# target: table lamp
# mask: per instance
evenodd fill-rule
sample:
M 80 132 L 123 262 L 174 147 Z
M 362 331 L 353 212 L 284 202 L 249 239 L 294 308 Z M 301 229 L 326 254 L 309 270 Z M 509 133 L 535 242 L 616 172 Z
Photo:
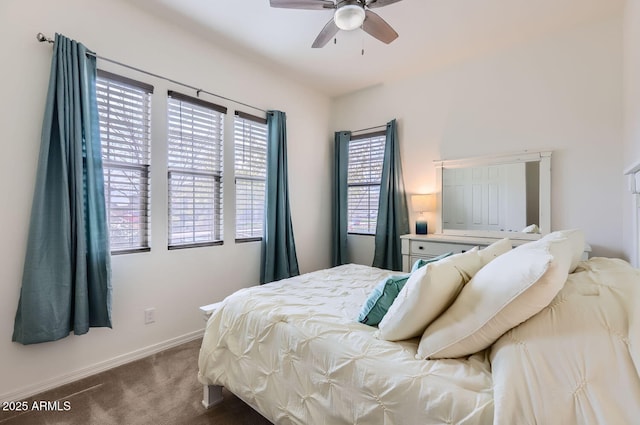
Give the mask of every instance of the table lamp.
M 414 213 L 415 211 L 420 213 L 416 220 L 415 234 L 427 234 L 428 230 L 426 217 L 424 216 L 424 212 L 431 212 L 435 210 L 435 198 L 434 194 L 423 194 L 419 195 L 412 195 L 411 200 Z

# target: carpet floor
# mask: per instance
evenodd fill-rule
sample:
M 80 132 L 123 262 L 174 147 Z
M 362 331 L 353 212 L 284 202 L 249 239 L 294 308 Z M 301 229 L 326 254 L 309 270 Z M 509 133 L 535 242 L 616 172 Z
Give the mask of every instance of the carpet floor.
M 12 412 L 0 411 L 0 425 L 139 425 L 213 424 L 218 425 L 271 425 L 268 421 L 228 391 L 223 390 L 224 402 L 208 410 L 201 405 L 202 386 L 197 379 L 197 364 L 201 338 L 148 357 L 37 395 L 26 400 L 30 409 L 25 412 Z M 34 401 L 57 402 L 48 404 L 49 411 L 32 410 Z

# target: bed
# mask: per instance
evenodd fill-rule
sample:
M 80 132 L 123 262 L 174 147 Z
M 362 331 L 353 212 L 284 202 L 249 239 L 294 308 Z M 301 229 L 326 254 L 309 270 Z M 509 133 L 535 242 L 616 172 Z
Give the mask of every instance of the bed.
M 433 360 L 416 359 L 421 343 L 420 337 L 393 342 L 381 339 L 378 328 L 359 323 L 355 318 L 374 287 L 394 272 L 352 264 L 314 272 L 262 286 L 240 290 L 222 301 L 208 321 L 199 359 L 199 380 L 205 387 L 205 406 L 220 401 L 220 387 L 225 387 L 272 422 L 278 424 L 444 424 L 633 423 L 640 415 L 640 308 L 640 273 L 622 260 L 596 258 L 581 263 L 563 279 L 562 288 L 543 309 L 522 323 L 508 330 L 487 348 L 466 356 Z

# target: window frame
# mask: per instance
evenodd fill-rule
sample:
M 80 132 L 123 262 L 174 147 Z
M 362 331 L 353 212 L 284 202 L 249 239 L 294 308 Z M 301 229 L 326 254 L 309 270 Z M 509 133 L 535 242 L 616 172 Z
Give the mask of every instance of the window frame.
M 240 243 L 255 242 L 262 241 L 263 237 L 265 217 L 264 212 L 266 189 L 267 170 L 266 169 L 267 151 L 268 135 L 267 122 L 266 118 L 259 117 L 239 111 L 235 111 L 234 118 L 234 167 L 235 199 L 235 242 Z M 242 120 L 243 129 L 246 121 L 264 126 L 265 136 L 264 161 L 265 165 L 264 170 L 264 177 L 248 176 L 239 175 L 238 170 L 238 135 L 237 130 L 238 124 L 238 120 Z M 240 216 L 238 206 L 238 181 L 253 182 L 264 182 L 264 188 L 265 192 L 263 196 L 261 231 L 261 235 L 257 236 L 239 237 L 238 230 L 239 218 Z M 247 143 L 250 150 L 254 149 L 257 142 L 252 139 Z M 251 216 L 255 213 L 253 208 L 251 208 Z M 251 200 L 252 207 L 254 199 L 252 194 Z
M 376 230 L 377 217 L 379 209 L 379 192 L 381 184 L 382 170 L 384 159 L 384 153 L 386 142 L 386 131 L 379 131 L 352 136 L 349 141 L 348 148 L 347 181 L 347 235 L 371 236 L 375 236 Z M 357 142 L 361 143 L 368 140 L 369 144 L 368 149 L 370 155 L 372 151 L 372 144 L 376 142 L 375 149 L 381 149 L 380 162 L 380 173 L 378 179 L 364 182 L 350 182 L 351 173 L 350 172 L 352 164 L 352 142 Z M 378 205 L 375 206 L 375 220 L 369 224 L 369 233 L 359 229 L 353 231 L 351 205 L 351 189 L 356 187 L 378 188 Z M 371 169 L 372 162 L 371 155 L 368 161 L 358 162 L 361 164 L 368 164 Z M 370 207 L 367 209 L 370 213 L 374 209 Z M 370 200 L 371 196 L 369 192 L 367 199 Z M 373 229 L 370 228 L 373 223 Z
M 224 130 L 227 108 L 222 106 L 177 92 L 169 90 L 167 94 L 167 206 L 168 213 L 167 234 L 167 250 L 173 250 L 224 245 L 224 190 L 223 186 L 224 168 Z M 216 137 L 210 139 L 213 150 L 217 152 L 217 158 L 214 162 L 219 165 L 218 169 L 204 170 L 193 167 L 177 167 L 171 165 L 172 141 L 175 137 L 171 135 L 172 101 L 178 102 L 178 109 L 185 103 L 192 107 L 203 108 L 213 113 L 212 128 L 219 124 Z M 210 229 L 213 239 L 200 242 L 174 242 L 172 238 L 173 234 L 173 226 L 172 215 L 174 208 L 172 178 L 173 174 L 193 178 L 195 183 L 198 178 L 210 180 L 213 184 L 213 188 L 210 193 L 212 201 L 212 214 L 211 218 L 212 224 Z M 181 117 L 178 129 L 181 133 L 185 129 Z M 197 185 L 194 183 L 191 187 L 195 196 Z M 196 225 L 194 220 L 193 229 L 194 235 Z M 196 210 L 194 206 L 194 217 Z M 193 121 L 193 111 L 191 115 Z
M 110 255 L 119 255 L 143 252 L 149 252 L 151 248 L 151 172 L 152 96 L 154 89 L 152 85 L 102 70 L 97 70 L 96 87 L 96 100 L 98 104 L 99 127 L 113 128 L 116 120 L 105 118 L 101 108 L 101 103 L 106 102 L 108 113 L 112 112 L 111 103 L 108 94 L 106 98 L 100 96 L 100 86 L 106 86 L 107 94 L 111 83 L 120 86 L 120 90 L 131 89 L 130 94 L 135 91 L 144 95 L 141 107 L 139 112 L 142 117 L 143 123 L 133 129 L 141 131 L 143 137 L 135 141 L 141 140 L 143 153 L 141 163 L 137 164 L 128 163 L 126 155 L 123 155 L 123 161 L 108 159 L 111 154 L 111 131 L 107 131 L 106 135 L 100 130 L 101 153 L 103 167 L 105 200 L 110 242 Z M 140 182 L 139 189 L 142 194 L 139 198 L 138 217 L 145 219 L 139 230 L 139 245 L 122 248 L 114 249 L 112 243 L 114 239 L 111 213 L 113 192 L 111 188 L 113 177 L 110 173 L 115 170 L 125 173 L 128 171 L 140 173 Z

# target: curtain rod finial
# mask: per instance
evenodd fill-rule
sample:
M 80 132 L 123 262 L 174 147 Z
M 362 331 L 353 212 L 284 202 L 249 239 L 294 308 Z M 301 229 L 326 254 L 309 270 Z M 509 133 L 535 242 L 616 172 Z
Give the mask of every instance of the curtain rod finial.
M 46 37 L 43 33 L 39 32 L 36 36 L 36 39 L 40 42 L 46 42 L 53 43 L 53 40 L 49 38 Z

